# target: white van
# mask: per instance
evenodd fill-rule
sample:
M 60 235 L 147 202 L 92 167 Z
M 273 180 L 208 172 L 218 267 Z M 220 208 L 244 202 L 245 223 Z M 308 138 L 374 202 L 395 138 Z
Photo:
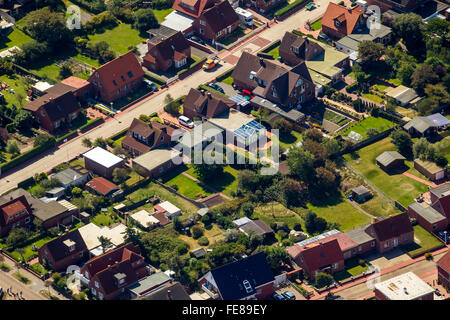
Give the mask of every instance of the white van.
M 185 126 L 189 128 L 193 128 L 194 127 L 194 123 L 187 117 L 182 115 L 178 117 L 178 120 L 180 124 Z
M 252 27 L 254 22 L 253 21 L 253 14 L 248 11 L 239 7 L 235 9 L 235 11 L 237 14 L 239 18 L 239 22 L 243 25 L 248 27 Z

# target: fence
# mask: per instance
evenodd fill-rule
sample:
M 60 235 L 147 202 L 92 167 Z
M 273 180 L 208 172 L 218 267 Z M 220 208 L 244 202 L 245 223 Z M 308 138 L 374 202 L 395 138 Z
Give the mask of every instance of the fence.
M 408 209 L 401 204 L 397 201 L 394 201 L 394 203 L 395 207 L 402 211 L 402 212 L 406 212 Z

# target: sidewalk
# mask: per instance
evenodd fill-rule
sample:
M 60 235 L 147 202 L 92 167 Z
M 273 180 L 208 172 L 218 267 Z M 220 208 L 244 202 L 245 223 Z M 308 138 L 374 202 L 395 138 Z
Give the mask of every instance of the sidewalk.
M 402 175 L 404 175 L 417 181 L 427 185 L 433 188 L 439 186 L 431 182 L 424 180 L 413 175 L 407 172 L 403 172 Z

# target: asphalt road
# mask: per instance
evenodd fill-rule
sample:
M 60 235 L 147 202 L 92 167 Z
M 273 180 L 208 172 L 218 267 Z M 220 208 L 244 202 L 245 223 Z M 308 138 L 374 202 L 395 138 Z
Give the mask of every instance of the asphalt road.
M 0 286 L 3 288 L 5 296 L 7 297 L 7 300 L 17 300 L 13 296 L 9 296 L 6 292 L 7 288 L 12 288 L 13 293 L 18 293 L 22 290 L 22 297 L 26 300 L 47 300 L 43 296 L 36 292 L 28 285 L 22 283 L 12 276 L 13 270 L 8 273 L 0 271 Z M 24 274 L 23 272 L 20 273 Z

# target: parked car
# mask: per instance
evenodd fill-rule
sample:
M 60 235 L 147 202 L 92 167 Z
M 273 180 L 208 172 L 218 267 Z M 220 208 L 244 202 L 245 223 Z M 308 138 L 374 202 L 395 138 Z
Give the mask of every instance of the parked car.
M 0 285 L 0 300 L 3 296 L 4 292 L 3 293 L 3 289 Z
M 320 39 L 328 42 L 329 41 L 329 37 L 325 34 L 324 33 L 320 33 L 318 36 L 318 39 Z
M 190 39 L 191 40 L 200 44 L 203 45 L 205 44 L 205 41 L 200 38 L 196 36 L 191 36 Z
M 274 300 L 283 301 L 281 300 L 285 300 L 287 299 L 283 296 L 277 293 L 274 293 L 272 296 Z
M 203 69 L 206 70 L 210 70 L 217 66 L 217 61 L 212 59 L 207 59 L 205 63 L 203 65 Z
M 180 124 L 189 128 L 193 128 L 194 127 L 194 123 L 187 117 L 182 115 L 178 117 L 178 120 Z
M 294 294 L 292 292 L 288 291 L 284 291 L 280 294 L 283 296 L 287 299 L 291 300 L 295 300 L 296 298 Z
M 212 88 L 213 88 L 213 89 L 222 93 L 224 93 L 224 91 L 222 87 L 217 84 L 213 82 L 212 82 L 207 85 Z
M 435 293 L 437 296 L 441 296 L 441 293 L 438 288 L 437 290 L 436 288 Z
M 152 91 L 156 91 L 155 92 L 159 90 L 158 86 L 156 84 L 149 80 L 145 79 L 144 78 L 144 82 Z

